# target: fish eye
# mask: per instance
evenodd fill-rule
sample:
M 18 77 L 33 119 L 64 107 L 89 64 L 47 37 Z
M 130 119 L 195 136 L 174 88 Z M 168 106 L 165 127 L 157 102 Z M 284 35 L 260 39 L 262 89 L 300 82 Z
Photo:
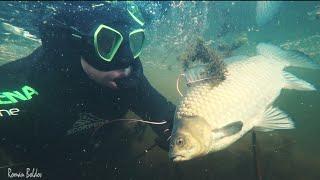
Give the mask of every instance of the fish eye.
M 184 139 L 180 137 L 178 139 L 177 137 L 176 144 L 176 145 L 181 146 L 185 145 L 184 144 Z

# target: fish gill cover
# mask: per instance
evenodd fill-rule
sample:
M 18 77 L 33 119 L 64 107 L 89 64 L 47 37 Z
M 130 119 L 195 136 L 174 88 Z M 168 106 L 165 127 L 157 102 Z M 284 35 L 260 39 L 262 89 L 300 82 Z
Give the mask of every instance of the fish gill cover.
M 178 60 L 182 62 L 183 68 L 188 84 L 193 84 L 191 83 L 202 81 L 204 80 L 209 81 L 214 84 L 217 84 L 225 79 L 225 74 L 227 71 L 226 66 L 222 59 L 222 55 L 221 55 L 211 47 L 205 44 L 204 39 L 199 37 L 193 42 L 195 43 L 190 44 L 188 48 L 178 57 Z

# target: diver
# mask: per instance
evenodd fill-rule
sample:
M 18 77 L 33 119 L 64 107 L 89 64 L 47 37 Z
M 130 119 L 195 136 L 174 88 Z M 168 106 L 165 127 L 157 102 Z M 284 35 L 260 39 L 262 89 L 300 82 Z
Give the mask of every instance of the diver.
M 111 5 L 106 6 L 84 6 L 83 8 L 73 7 L 67 8 L 44 18 L 39 25 L 39 29 L 42 45 L 31 54 L 21 59 L 0 66 L 0 147 L 10 147 L 21 156 L 33 154 L 35 158 L 39 153 L 62 151 L 63 146 L 68 146 L 72 149 L 82 148 L 83 142 L 88 140 L 90 130 L 78 133 L 77 125 L 104 120 L 112 120 L 121 119 L 129 110 L 135 112 L 142 120 L 165 123 L 150 125 L 159 137 L 157 142 L 162 148 L 167 149 L 175 111 L 175 106 L 153 88 L 144 75 L 142 65 L 139 58 L 145 38 L 143 17 L 138 7 L 133 3 L 128 3 L 124 6 Z M 110 132 L 103 132 L 109 134 L 119 130 L 113 128 Z M 71 129 L 75 130 L 70 136 L 66 135 Z M 45 158 L 55 158 L 59 155 L 55 156 Z M 77 142 L 80 146 L 76 147 Z

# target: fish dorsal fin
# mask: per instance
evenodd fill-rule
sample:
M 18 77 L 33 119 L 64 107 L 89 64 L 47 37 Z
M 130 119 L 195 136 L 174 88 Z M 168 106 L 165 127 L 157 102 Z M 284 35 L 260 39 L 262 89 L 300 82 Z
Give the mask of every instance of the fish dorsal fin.
M 234 56 L 224 59 L 224 61 L 227 65 L 231 64 L 235 62 L 241 61 L 249 58 L 249 57 L 244 55 L 240 55 L 238 56 Z
M 274 45 L 267 43 L 259 43 L 256 48 L 257 48 L 258 55 L 259 54 L 271 59 L 275 60 L 279 62 L 282 62 L 285 67 L 291 66 L 295 67 L 299 67 L 313 69 L 320 69 L 320 64 L 319 64 L 313 60 L 307 55 L 302 52 L 294 50 L 284 50 L 284 49 Z
M 285 86 L 284 88 L 288 89 L 292 89 L 306 91 L 313 91 L 317 89 L 311 84 L 305 81 L 300 79 L 288 72 L 283 71 L 283 76 L 285 79 Z
M 238 121 L 230 123 L 223 127 L 218 129 L 213 129 L 212 132 L 214 133 L 215 139 L 219 139 L 229 136 L 233 135 L 241 131 L 243 126 L 243 125 L 242 121 Z

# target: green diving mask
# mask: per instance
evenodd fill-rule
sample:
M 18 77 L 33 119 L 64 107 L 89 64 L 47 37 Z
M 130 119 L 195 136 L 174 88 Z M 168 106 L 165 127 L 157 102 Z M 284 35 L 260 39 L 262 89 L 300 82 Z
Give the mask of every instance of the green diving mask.
M 136 4 L 132 2 L 128 2 L 127 9 L 128 12 L 133 19 L 142 26 L 146 23 L 145 22 L 141 12 L 139 8 Z
M 128 2 L 125 9 L 117 8 L 112 9 L 110 12 L 104 9 L 92 11 L 98 14 L 96 17 L 90 16 L 79 12 L 78 18 L 75 19 L 76 23 L 73 21 L 67 23 L 63 14 L 57 18 L 53 16 L 50 20 L 50 24 L 43 20 L 43 27 L 48 29 L 48 27 L 52 29 L 58 27 L 68 32 L 70 31 L 73 39 L 76 39 L 79 45 L 79 50 L 86 54 L 94 55 L 95 57 L 99 57 L 98 64 L 105 62 L 111 62 L 114 58 L 122 45 L 130 50 L 134 59 L 136 59 L 141 53 L 145 39 L 144 24 L 145 23 L 141 12 L 136 4 L 132 2 Z M 85 21 L 91 22 L 95 21 L 99 22 L 93 29 L 89 30 L 85 25 L 82 27 L 77 24 L 85 24 L 80 21 L 79 18 L 84 19 L 89 18 Z M 101 17 L 105 13 L 105 17 L 101 18 Z
M 117 29 L 117 26 L 111 26 L 107 24 L 102 24 L 98 25 L 91 35 L 93 35 L 93 42 L 94 48 L 98 56 L 104 61 L 111 62 L 118 51 L 122 43 L 129 41 L 129 45 L 134 59 L 138 57 L 141 53 L 141 52 L 145 38 L 145 34 L 142 28 L 145 22 L 144 21 L 142 14 L 140 10 L 136 4 L 132 2 L 128 2 L 126 9 L 127 12 L 130 16 L 133 23 L 139 25 L 139 27 L 134 28 L 129 31 L 124 32 Z M 90 42 L 90 36 L 89 39 Z
M 123 36 L 120 32 L 113 28 L 109 26 L 102 24 L 98 26 L 98 27 L 95 31 L 93 36 L 94 40 L 94 45 L 96 52 L 98 55 L 102 60 L 110 62 L 111 61 L 118 50 L 120 46 L 123 41 Z M 129 40 L 130 48 L 134 57 L 135 58 L 136 58 L 140 55 L 143 45 L 145 37 L 144 30 L 142 29 L 135 29 L 129 33 Z

